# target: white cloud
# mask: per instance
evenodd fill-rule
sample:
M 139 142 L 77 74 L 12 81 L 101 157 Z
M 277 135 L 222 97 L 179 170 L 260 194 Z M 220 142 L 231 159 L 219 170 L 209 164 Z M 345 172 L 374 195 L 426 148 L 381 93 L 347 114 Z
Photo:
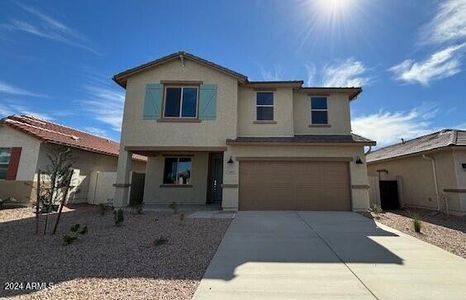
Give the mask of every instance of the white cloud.
M 101 136 L 99 137 L 109 138 L 106 131 L 103 129 L 95 127 L 84 127 L 83 130 L 94 135 Z
M 450 77 L 460 72 L 462 50 L 466 44 L 465 42 L 464 44 L 452 46 L 446 48 L 433 54 L 427 59 L 417 62 L 411 59 L 408 59 L 397 65 L 390 68 L 389 70 L 393 72 L 398 80 L 404 81 L 408 83 L 419 83 L 423 85 L 428 85 L 431 81 Z
M 437 113 L 438 109 L 434 106 L 421 105 L 420 107 L 415 108 L 410 111 L 388 112 L 382 110 L 373 114 L 357 116 L 352 121 L 352 129 L 354 133 L 359 134 L 363 136 L 377 141 L 377 147 L 384 146 L 399 142 L 401 138 L 408 139 L 423 135 L 432 131 L 431 125 L 431 121 Z
M 306 83 L 307 86 L 311 86 L 314 84 L 316 75 L 316 68 L 314 64 L 313 63 L 309 63 L 305 65 L 307 74 L 307 78 Z
M 32 92 L 12 85 L 2 81 L 0 81 L 0 93 L 16 95 L 23 96 L 43 97 L 48 97 L 45 95 L 43 95 Z
M 21 8 L 36 17 L 36 23 L 27 22 L 22 20 L 13 19 L 7 24 L 2 25 L 3 28 L 11 31 L 20 31 L 59 42 L 69 45 L 87 50 L 95 54 L 100 55 L 100 53 L 95 50 L 90 46 L 90 42 L 82 35 L 64 24 L 49 16 L 31 7 L 21 4 L 16 4 Z
M 21 105 L 8 103 L 2 104 L 0 102 L 0 119 L 10 115 L 19 114 L 31 115 L 41 119 L 49 120 L 53 120 L 54 118 L 53 116 L 47 113 L 39 112 L 35 111 L 29 107 Z
M 283 74 L 281 66 L 275 65 L 272 70 L 267 70 L 261 66 L 259 66 L 262 79 L 266 81 L 272 81 L 283 80 L 284 77 Z
M 322 72 L 323 76 L 322 85 L 324 86 L 339 87 L 351 87 L 367 85 L 370 80 L 369 77 L 365 75 L 367 70 L 363 63 L 354 59 L 355 58 L 350 58 L 340 63 L 325 66 Z
M 87 98 L 81 102 L 86 105 L 86 109 L 93 114 L 93 118 L 106 124 L 110 125 L 113 130 L 119 132 L 121 128 L 122 119 L 124 103 L 124 93 L 108 86 L 104 85 L 88 85 L 83 88 L 87 94 Z
M 425 26 L 421 32 L 421 40 L 428 43 L 441 44 L 447 42 L 457 42 L 466 39 L 466 1 L 462 0 L 449 0 L 447 1 L 442 1 L 439 5 L 438 9 L 434 18 Z

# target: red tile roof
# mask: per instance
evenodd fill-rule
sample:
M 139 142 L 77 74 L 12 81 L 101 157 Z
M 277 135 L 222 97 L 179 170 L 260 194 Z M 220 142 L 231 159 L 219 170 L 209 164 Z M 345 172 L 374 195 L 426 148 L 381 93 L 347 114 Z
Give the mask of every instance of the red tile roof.
M 118 157 L 119 154 L 120 144 L 107 138 L 101 137 L 72 128 L 34 117 L 27 115 L 13 115 L 5 118 L 0 121 L 0 124 L 20 131 L 33 137 L 45 142 L 62 145 L 87 151 L 107 155 Z M 139 160 L 145 160 L 145 157 L 133 155 L 133 158 Z

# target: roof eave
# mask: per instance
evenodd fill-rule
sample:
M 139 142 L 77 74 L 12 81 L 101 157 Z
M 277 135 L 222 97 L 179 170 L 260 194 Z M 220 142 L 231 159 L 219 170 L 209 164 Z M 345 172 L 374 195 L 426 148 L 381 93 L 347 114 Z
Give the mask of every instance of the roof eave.
M 191 60 L 216 70 L 225 74 L 231 76 L 235 78 L 241 83 L 247 82 L 247 76 L 241 74 L 217 64 L 204 59 L 186 52 L 181 51 L 179 52 L 173 53 L 166 56 L 132 68 L 128 69 L 113 76 L 113 80 L 122 87 L 126 89 L 126 82 L 129 77 L 153 67 L 169 62 L 175 59 L 180 58 Z
M 419 156 L 424 154 L 440 152 L 441 151 L 455 149 L 466 149 L 466 146 L 458 145 L 446 145 L 448 146 L 443 146 L 427 150 L 411 153 L 397 156 L 393 156 L 386 158 L 375 160 L 367 160 L 367 164 L 373 164 L 378 163 L 395 160 L 397 159 L 401 159 Z
M 326 146 L 330 145 L 335 146 L 353 146 L 358 145 L 371 146 L 375 146 L 376 142 L 373 141 L 369 142 L 279 142 L 257 141 L 241 141 L 227 140 L 226 143 L 228 145 L 261 146 L 287 145 L 292 146 L 317 146 L 322 145 Z

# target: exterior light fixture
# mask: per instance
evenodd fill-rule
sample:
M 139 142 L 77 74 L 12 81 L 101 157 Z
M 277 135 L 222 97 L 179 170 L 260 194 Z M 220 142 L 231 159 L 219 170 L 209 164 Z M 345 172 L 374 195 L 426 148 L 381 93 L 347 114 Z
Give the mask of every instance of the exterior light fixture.
M 231 156 L 230 156 L 229 160 L 226 162 L 229 164 L 233 164 L 234 162 Z
M 356 157 L 355 163 L 358 164 L 363 164 L 363 163 L 362 159 L 358 156 L 359 157 Z

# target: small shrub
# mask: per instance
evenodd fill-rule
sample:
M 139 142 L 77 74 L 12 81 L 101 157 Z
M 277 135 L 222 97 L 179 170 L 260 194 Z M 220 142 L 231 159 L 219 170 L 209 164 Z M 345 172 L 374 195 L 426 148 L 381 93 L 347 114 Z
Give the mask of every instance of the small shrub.
M 99 212 L 101 216 L 104 216 L 106 212 L 107 208 L 108 207 L 104 204 L 102 203 L 100 204 L 99 205 Z
M 155 247 L 163 245 L 167 243 L 168 243 L 168 239 L 162 236 L 158 237 L 160 238 L 155 239 L 153 243 Z
M 184 213 L 180 213 L 179 217 L 180 221 L 180 225 L 184 225 L 185 218 L 185 214 Z
M 79 233 L 83 235 L 88 233 L 88 228 L 86 224 L 81 230 Z
M 115 226 L 121 226 L 124 220 L 123 209 L 119 208 L 119 209 L 114 210 L 114 216 Z
M 176 202 L 172 202 L 169 206 L 169 208 L 171 208 L 173 210 L 174 214 L 177 214 L 178 210 L 178 207 Z
M 80 227 L 80 224 L 74 224 L 70 229 L 71 232 L 76 233 L 77 233 Z
M 420 216 L 416 214 L 414 215 L 413 216 L 413 224 L 414 230 L 416 233 L 420 233 L 421 231 L 422 226 L 422 222 L 419 217 Z
M 67 245 L 71 244 L 78 238 L 76 234 L 71 233 L 69 234 L 65 234 L 63 238 L 65 245 Z
M 380 217 L 380 213 L 382 213 L 382 208 L 376 204 L 375 203 L 372 207 L 372 211 L 374 214 L 376 219 L 379 219 Z
M 82 229 L 80 224 L 74 224 L 70 229 L 70 233 L 64 235 L 63 240 L 65 245 L 67 245 L 71 244 L 78 239 L 78 238 L 80 234 L 83 235 L 87 233 L 88 231 L 88 229 L 87 225 L 83 226 Z

